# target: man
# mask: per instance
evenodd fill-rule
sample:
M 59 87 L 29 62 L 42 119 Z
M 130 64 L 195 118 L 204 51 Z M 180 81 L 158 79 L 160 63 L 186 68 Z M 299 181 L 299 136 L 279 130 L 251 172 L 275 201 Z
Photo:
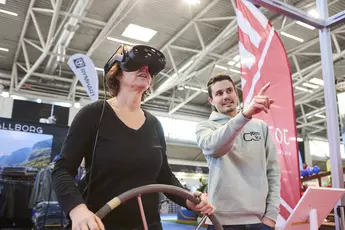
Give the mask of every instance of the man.
M 264 94 L 269 87 L 269 83 L 262 88 L 260 92 L 244 110 L 238 111 L 239 98 L 235 85 L 229 75 L 219 75 L 210 79 L 208 85 L 209 102 L 215 107 L 208 120 L 198 124 L 196 128 L 197 143 L 202 150 L 207 160 L 209 168 L 209 177 L 208 192 L 210 200 L 216 209 L 216 213 L 225 230 L 234 229 L 270 229 L 274 227 L 279 212 L 280 200 L 280 170 L 275 147 L 270 135 L 267 124 L 260 120 L 251 117 L 263 111 L 267 113 L 274 101 Z M 213 230 L 213 225 L 208 227 Z

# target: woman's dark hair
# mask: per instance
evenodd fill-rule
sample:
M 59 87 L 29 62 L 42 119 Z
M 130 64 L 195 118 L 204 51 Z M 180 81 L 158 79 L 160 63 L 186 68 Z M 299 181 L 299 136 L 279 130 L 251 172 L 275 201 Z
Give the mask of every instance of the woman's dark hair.
M 106 85 L 111 96 L 115 97 L 116 96 L 117 96 L 120 90 L 120 83 L 119 79 L 123 74 L 121 68 L 120 68 L 118 63 L 115 63 L 110 69 L 107 74 L 106 77 Z

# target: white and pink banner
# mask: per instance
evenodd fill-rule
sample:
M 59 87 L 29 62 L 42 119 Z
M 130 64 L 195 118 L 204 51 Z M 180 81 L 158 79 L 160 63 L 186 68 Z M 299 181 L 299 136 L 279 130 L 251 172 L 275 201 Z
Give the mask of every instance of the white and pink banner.
M 299 164 L 294 99 L 291 74 L 289 63 L 286 52 L 277 32 L 272 26 L 270 22 L 258 8 L 250 2 L 246 0 L 236 0 L 236 11 L 238 26 L 239 48 L 241 59 L 241 75 L 244 106 L 248 105 L 256 94 L 257 95 L 262 87 L 270 81 L 271 85 L 265 93 L 275 101 L 268 114 L 263 112 L 255 117 L 265 121 L 268 125 L 270 129 L 270 133 L 275 142 L 279 159 L 281 170 L 281 207 L 278 222 L 285 222 L 301 197 Z M 281 224 L 277 223 L 278 227 Z

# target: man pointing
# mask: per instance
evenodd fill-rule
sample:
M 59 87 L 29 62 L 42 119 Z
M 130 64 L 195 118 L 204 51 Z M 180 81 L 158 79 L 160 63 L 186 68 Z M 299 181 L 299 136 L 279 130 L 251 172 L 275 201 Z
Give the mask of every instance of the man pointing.
M 239 100 L 236 88 L 229 75 L 219 75 L 210 79 L 207 85 L 209 97 L 209 101 L 215 108 L 208 120 L 198 124 L 196 128 L 197 143 L 202 150 L 207 160 L 209 168 L 209 177 L 208 192 L 210 200 L 215 206 L 217 215 L 225 230 L 240 229 L 270 229 L 274 227 L 279 212 L 280 200 L 280 170 L 275 147 L 270 135 L 267 124 L 260 120 L 251 117 L 263 111 L 268 113 L 274 101 L 265 94 L 271 83 L 266 84 L 245 109 L 239 112 L 237 108 Z M 214 229 L 211 224 L 208 229 Z

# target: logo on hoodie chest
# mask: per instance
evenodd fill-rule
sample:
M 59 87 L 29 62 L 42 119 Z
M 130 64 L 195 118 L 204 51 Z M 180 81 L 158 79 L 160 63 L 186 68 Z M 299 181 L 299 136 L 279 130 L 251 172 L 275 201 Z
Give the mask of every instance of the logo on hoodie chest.
M 252 131 L 254 132 L 248 132 L 243 134 L 243 137 L 244 141 L 248 141 L 246 142 L 253 141 L 259 141 L 261 140 L 261 136 L 260 132 L 256 132 Z

